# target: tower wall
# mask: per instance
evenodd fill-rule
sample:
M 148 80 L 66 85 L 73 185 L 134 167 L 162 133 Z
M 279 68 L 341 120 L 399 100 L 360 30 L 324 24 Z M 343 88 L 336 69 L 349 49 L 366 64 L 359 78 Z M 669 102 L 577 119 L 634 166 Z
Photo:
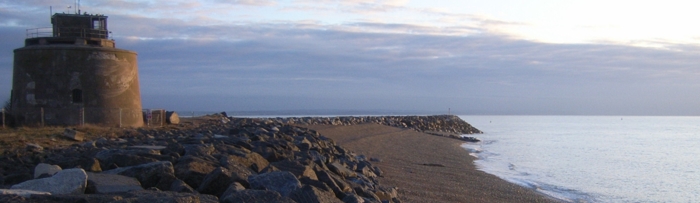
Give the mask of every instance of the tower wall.
M 87 123 L 110 126 L 125 126 L 138 127 L 144 125 L 143 120 L 138 76 L 137 53 L 130 51 L 108 47 L 90 46 L 79 46 L 68 44 L 56 44 L 50 45 L 28 46 L 14 50 L 14 65 L 12 99 L 11 112 L 20 117 L 19 121 L 26 124 L 67 125 L 75 125 L 83 123 Z

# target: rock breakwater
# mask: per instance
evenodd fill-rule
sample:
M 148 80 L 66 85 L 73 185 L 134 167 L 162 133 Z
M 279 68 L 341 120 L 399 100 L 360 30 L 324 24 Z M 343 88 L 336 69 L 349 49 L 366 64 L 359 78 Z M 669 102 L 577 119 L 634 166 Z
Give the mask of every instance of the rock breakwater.
M 267 118 L 271 121 L 296 125 L 352 125 L 368 123 L 375 123 L 389 126 L 416 130 L 417 131 L 439 136 L 443 136 L 458 139 L 465 141 L 474 142 L 479 140 L 473 137 L 462 137 L 463 134 L 481 134 L 483 132 L 474 127 L 457 116 L 453 115 L 436 115 L 432 116 L 356 116 L 328 117 L 301 117 L 279 118 Z
M 210 116 L 201 124 L 189 127 L 182 125 L 154 129 L 144 128 L 126 130 L 122 135 L 75 143 L 68 147 L 55 148 L 45 146 L 5 151 L 0 158 L 0 183 L 5 189 L 1 190 L 0 202 L 239 202 L 400 202 L 396 189 L 380 185 L 377 177 L 382 175 L 381 170 L 370 162 L 370 158 L 356 154 L 338 145 L 333 141 L 312 130 L 269 119 L 230 118 L 223 115 Z M 46 183 L 41 186 L 23 187 L 34 182 Z M 74 176 L 70 181 L 64 180 L 67 172 Z M 45 172 L 46 164 L 57 170 Z

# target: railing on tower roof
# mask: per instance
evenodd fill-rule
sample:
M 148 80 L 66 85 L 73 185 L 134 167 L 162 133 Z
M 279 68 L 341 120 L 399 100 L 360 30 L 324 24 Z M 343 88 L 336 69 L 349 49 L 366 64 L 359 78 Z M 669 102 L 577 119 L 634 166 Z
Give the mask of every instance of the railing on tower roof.
M 42 28 L 37 28 L 27 29 L 26 32 L 26 38 L 30 38 L 47 37 L 53 37 L 53 28 L 49 27 L 46 27 Z
M 59 28 L 58 32 L 55 32 L 60 36 L 54 36 L 53 28 L 37 28 L 27 29 L 26 38 L 51 37 L 67 37 L 90 38 L 100 38 L 105 39 L 109 36 L 109 31 L 105 30 L 98 30 L 85 28 L 71 27 L 65 27 Z

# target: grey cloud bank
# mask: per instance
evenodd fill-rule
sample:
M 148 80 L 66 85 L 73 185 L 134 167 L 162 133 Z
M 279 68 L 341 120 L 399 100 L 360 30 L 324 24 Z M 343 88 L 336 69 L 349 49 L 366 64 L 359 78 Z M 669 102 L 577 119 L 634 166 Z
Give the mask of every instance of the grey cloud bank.
M 413 25 L 362 23 L 329 26 L 298 22 L 270 22 L 197 26 L 174 19 L 164 20 L 115 14 L 110 16 L 110 30 L 114 31 L 117 47 L 137 51 L 139 55 L 140 81 L 144 107 L 202 111 L 212 110 L 243 111 L 338 110 L 419 113 L 445 113 L 449 107 L 457 114 L 558 114 L 589 115 L 700 115 L 698 106 L 700 87 L 699 48 L 694 46 L 671 46 L 671 50 L 603 44 L 553 44 L 522 40 L 477 30 L 480 34 L 462 36 L 393 32 L 373 32 L 378 29 L 399 30 L 410 29 Z M 12 50 L 23 46 L 24 30 L 46 24 L 48 14 L 36 19 L 5 12 L 12 18 L 0 21 L 0 100 L 7 101 L 11 87 Z M 440 28 L 421 27 L 423 33 L 435 33 Z

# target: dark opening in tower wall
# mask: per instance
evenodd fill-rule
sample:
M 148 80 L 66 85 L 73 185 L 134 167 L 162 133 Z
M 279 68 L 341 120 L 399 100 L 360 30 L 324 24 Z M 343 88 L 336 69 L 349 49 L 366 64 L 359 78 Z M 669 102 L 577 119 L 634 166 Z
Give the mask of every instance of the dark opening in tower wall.
M 81 89 L 73 89 L 72 92 L 72 97 L 73 103 L 82 103 L 83 101 L 83 94 Z

